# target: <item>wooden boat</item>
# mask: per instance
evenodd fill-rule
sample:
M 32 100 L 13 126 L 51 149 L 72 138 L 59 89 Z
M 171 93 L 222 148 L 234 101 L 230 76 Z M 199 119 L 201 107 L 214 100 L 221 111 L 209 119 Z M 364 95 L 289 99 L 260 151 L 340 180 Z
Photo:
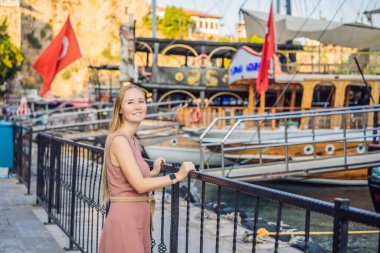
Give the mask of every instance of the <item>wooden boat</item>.
M 373 101 L 369 101 L 368 89 L 365 85 L 361 76 L 357 75 L 298 75 L 296 76 L 282 73 L 271 80 L 269 89 L 257 99 L 255 95 L 255 79 L 240 80 L 232 84 L 232 88 L 247 89 L 249 93 L 247 107 L 219 107 L 207 106 L 196 110 L 192 108 L 181 108 L 177 119 L 184 125 L 183 130 L 197 139 L 212 122 L 217 117 L 270 113 L 304 111 L 305 113 L 310 110 L 332 108 L 344 108 L 348 111 L 355 106 L 365 106 L 371 104 L 378 104 L 380 96 L 380 75 L 364 76 L 368 83 Z M 225 156 L 233 160 L 237 163 L 257 163 L 259 159 L 259 151 L 261 161 L 267 162 L 284 160 L 286 155 L 289 159 L 297 160 L 306 159 L 312 155 L 323 156 L 330 156 L 341 155 L 344 150 L 348 155 L 366 153 L 368 141 L 361 135 L 352 136 L 343 146 L 343 142 L 320 141 L 315 145 L 308 143 L 290 146 L 285 153 L 284 148 L 273 147 L 262 150 L 249 148 L 237 151 L 225 152 Z M 373 114 L 363 115 L 353 113 L 342 116 L 337 115 L 317 117 L 310 122 L 310 118 L 299 117 L 293 120 L 286 122 L 289 134 L 293 132 L 294 135 L 304 135 L 313 129 L 318 135 L 332 133 L 342 128 L 342 124 L 345 124 L 345 128 L 354 131 L 374 127 L 374 121 Z M 257 127 L 260 128 L 261 141 L 274 143 L 278 140 L 285 138 L 283 129 L 285 122 L 276 119 L 263 122 L 259 126 L 248 123 L 244 124 L 230 136 L 230 146 L 244 146 L 248 139 L 253 143 L 257 140 Z M 367 177 L 367 169 L 346 172 L 337 172 L 303 177 L 310 181 L 322 183 L 365 184 Z M 202 142 L 218 142 L 224 137 L 236 120 L 232 118 L 226 118 L 218 121 L 204 138 Z
M 149 53 L 153 53 L 153 45 L 158 43 L 161 53 L 155 55 L 151 67 L 148 60 L 141 61 L 140 65 L 145 65 L 147 70 L 152 73 L 151 80 L 143 81 L 141 85 L 155 102 L 174 100 L 188 100 L 189 107 L 177 109 L 176 119 L 182 130 L 197 141 L 202 134 L 215 118 L 221 117 L 289 112 L 298 112 L 323 109 L 345 108 L 379 103 L 380 91 L 380 77 L 376 75 L 365 75 L 374 102 L 370 102 L 367 95 L 367 89 L 360 74 L 343 74 L 352 70 L 352 63 L 348 62 L 347 66 L 330 66 L 326 69 L 324 64 L 319 65 L 313 62 L 299 66 L 296 62 L 292 65 L 288 62 L 281 66 L 279 61 L 274 62 L 275 75 L 270 81 L 269 89 L 258 98 L 255 93 L 255 77 L 237 81 L 228 86 L 227 79 L 229 73 L 225 59 L 230 59 L 242 44 L 224 44 L 211 42 L 189 41 L 177 41 L 178 44 L 165 40 L 137 38 L 136 43 L 137 54 L 141 52 L 141 59 L 149 59 Z M 342 127 L 343 122 L 350 131 L 374 126 L 373 115 L 365 116 L 353 113 L 346 116 L 330 116 L 316 117 L 312 120 L 302 117 L 292 121 L 274 120 L 264 122 L 260 127 L 261 132 L 272 138 L 283 139 L 283 135 L 279 134 L 283 128 L 293 129 L 294 133 L 307 133 L 312 128 L 319 133 L 333 133 Z M 294 145 L 286 156 L 284 150 L 272 148 L 261 153 L 261 159 L 270 161 L 285 159 L 285 156 L 292 159 L 307 159 L 315 153 L 319 156 L 338 155 L 342 153 L 342 144 L 338 142 L 330 143 L 326 139 L 325 143 L 316 145 L 311 153 L 310 144 Z M 229 130 L 235 122 L 233 118 L 218 121 L 203 141 L 208 142 L 219 141 Z M 238 142 L 252 139 L 252 135 L 257 127 L 248 123 L 241 125 L 230 137 L 231 142 L 236 142 L 230 145 L 246 145 Z M 258 162 L 258 150 L 251 149 L 243 152 L 225 152 L 225 157 L 235 162 Z M 359 136 L 346 145 L 346 152 L 353 154 L 365 151 L 368 141 Z M 181 66 L 176 67 L 166 64 L 169 55 L 177 55 Z M 288 58 L 297 51 L 288 52 L 283 45 L 278 45 L 279 55 Z M 203 59 L 206 54 L 209 64 L 195 64 L 202 53 Z M 366 63 L 367 71 L 378 72 L 378 66 Z M 365 179 L 365 173 L 359 172 L 359 179 Z M 245 45 L 252 49 L 256 49 L 259 45 Z M 350 178 L 338 172 L 337 177 Z M 302 50 L 301 46 L 292 50 Z M 303 57 L 310 59 L 317 57 Z

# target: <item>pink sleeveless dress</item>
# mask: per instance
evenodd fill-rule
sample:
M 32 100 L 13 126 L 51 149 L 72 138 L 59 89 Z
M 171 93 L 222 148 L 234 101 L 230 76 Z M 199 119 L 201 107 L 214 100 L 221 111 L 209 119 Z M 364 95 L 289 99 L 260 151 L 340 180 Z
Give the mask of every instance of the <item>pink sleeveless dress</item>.
M 99 253 L 151 253 L 150 238 L 150 204 L 147 202 L 118 202 L 116 203 L 111 203 L 108 215 L 105 221 L 99 245 Z M 108 136 L 105 147 L 105 162 L 107 169 L 108 184 L 110 196 L 115 197 L 138 196 L 147 196 L 147 193 L 141 194 L 137 193 L 133 187 L 128 182 L 120 168 L 112 165 L 110 155 L 110 150 L 111 144 L 115 137 L 121 136 L 127 139 L 132 149 L 136 161 L 142 173 L 143 177 L 150 177 L 150 171 L 149 167 L 142 157 L 139 145 L 135 137 L 130 138 L 128 135 L 120 131 L 116 131 Z

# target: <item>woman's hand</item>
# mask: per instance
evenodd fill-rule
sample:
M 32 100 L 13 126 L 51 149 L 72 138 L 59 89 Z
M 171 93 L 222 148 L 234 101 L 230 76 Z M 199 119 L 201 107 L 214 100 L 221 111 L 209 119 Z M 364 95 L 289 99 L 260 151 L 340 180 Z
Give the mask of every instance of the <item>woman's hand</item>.
M 179 170 L 176 174 L 177 179 L 180 181 L 181 181 L 187 177 L 190 171 L 194 171 L 195 169 L 195 165 L 191 162 L 183 162 Z
M 165 163 L 165 159 L 162 157 L 158 157 L 160 158 L 155 159 L 153 166 L 153 170 L 151 172 L 151 176 L 156 176 L 160 173 L 161 167 L 161 165 Z

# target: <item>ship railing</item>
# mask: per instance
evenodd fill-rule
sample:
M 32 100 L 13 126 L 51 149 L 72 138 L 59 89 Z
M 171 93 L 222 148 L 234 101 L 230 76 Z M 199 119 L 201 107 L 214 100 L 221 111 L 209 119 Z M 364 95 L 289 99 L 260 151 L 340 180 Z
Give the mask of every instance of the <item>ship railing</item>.
M 303 113 L 306 111 L 319 111 L 323 112 L 328 111 L 351 110 L 355 111 L 358 108 L 362 108 L 366 105 L 359 105 L 361 106 L 356 106 L 333 108 L 316 107 L 308 108 L 294 107 L 296 108 L 282 107 L 270 107 L 266 108 L 262 111 L 258 108 L 250 108 L 238 106 L 229 106 L 207 107 L 200 108 L 198 112 L 194 112 L 195 108 L 193 107 L 189 107 L 180 109 L 178 114 L 177 119 L 185 128 L 192 129 L 202 129 L 204 130 L 208 128 L 217 129 L 224 129 L 232 126 L 236 120 L 242 117 L 253 117 L 257 115 L 270 114 L 276 113 L 277 114 L 292 114 Z M 351 128 L 361 128 L 365 124 L 372 124 L 373 120 L 372 117 L 365 118 L 359 113 L 355 113 L 353 112 L 350 118 L 346 118 Z M 339 117 L 329 117 L 321 115 L 316 123 L 316 128 L 335 128 L 339 126 L 341 118 Z M 278 127 L 283 126 L 284 122 L 273 118 L 272 121 L 266 121 L 262 127 L 270 128 L 274 130 Z M 299 122 L 293 122 L 293 124 L 297 123 L 300 128 L 308 128 L 310 123 L 306 120 L 299 119 Z M 199 120 L 194 121 L 196 113 L 200 113 Z M 251 126 L 247 124 L 240 127 L 243 127 L 248 130 Z M 213 121 L 218 118 L 217 122 Z
M 99 120 L 106 119 L 110 119 L 112 115 L 113 108 L 109 103 L 108 108 L 98 109 L 94 107 L 84 106 L 72 109 L 76 111 L 68 111 L 52 110 L 48 111 L 34 112 L 32 115 L 36 115 L 37 118 L 32 118 L 31 115 L 27 116 L 17 117 L 12 119 L 17 122 L 22 122 L 23 125 L 35 126 L 36 125 L 48 125 L 66 124 L 70 123 L 79 122 Z M 148 103 L 148 113 L 152 113 L 152 112 L 157 110 L 157 107 L 161 106 L 168 106 L 169 109 L 173 106 L 183 105 L 187 102 L 182 100 L 178 100 L 176 101 L 172 101 L 156 103 Z
M 370 252 L 379 250 L 380 214 L 352 207 L 348 199 L 336 198 L 333 203 L 286 192 L 270 188 L 197 172 L 191 172 L 186 182 L 174 184 L 154 193 L 156 201 L 154 230 L 151 237 L 151 252 L 257 252 L 264 249 L 276 252 L 285 248 L 295 247 L 304 252 L 310 252 L 311 248 L 320 247 L 329 252 L 340 253 L 353 251 Z M 102 200 L 103 149 L 59 138 L 42 132 L 38 137 L 37 194 L 37 203 L 44 208 L 48 216 L 47 224 L 56 224 L 66 235 L 69 239 L 67 250 L 78 250 L 82 252 L 98 252 L 98 244 L 107 213 L 107 206 Z M 179 171 L 180 164 L 163 164 L 160 169 L 163 175 Z M 153 161 L 147 161 L 152 170 Z M 290 237 L 297 240 L 288 241 Z
M 9 120 L 15 122 L 23 122 L 24 125 L 28 124 L 29 125 L 33 125 L 34 122 L 35 124 L 38 120 L 42 119 L 38 117 L 44 116 L 49 117 L 53 115 L 67 113 L 78 113 L 84 111 L 88 109 L 99 109 L 111 106 L 111 104 L 107 103 L 99 102 L 95 102 L 97 103 L 92 103 L 89 105 L 83 105 L 64 107 L 66 104 L 64 103 L 56 108 L 52 109 L 44 110 L 33 110 L 33 106 L 32 106 L 30 114 L 22 115 L 16 115 L 16 113 L 15 113 L 9 117 Z M 33 103 L 33 100 L 32 102 L 29 103 Z
M 90 126 L 91 130 L 108 129 L 108 124 L 111 120 L 113 108 L 111 107 L 100 109 L 85 107 L 85 110 L 77 112 L 67 112 L 50 114 L 52 113 L 50 112 L 44 115 L 41 115 L 37 118 L 31 118 L 29 117 L 21 121 L 16 121 L 19 125 L 30 126 L 33 128 L 33 132 L 38 132 L 53 129 L 59 129 L 79 127 Z M 177 101 L 172 101 L 156 103 L 147 103 L 148 110 L 147 113 L 147 118 L 154 119 L 162 119 L 169 118 L 170 120 L 174 119 L 175 111 L 179 108 L 186 107 L 186 101 L 182 100 L 175 100 Z M 159 106 L 161 112 L 156 112 Z M 165 106 L 169 108 L 163 109 L 161 108 Z
M 302 51 L 286 50 L 279 50 L 277 54 L 280 60 L 282 59 L 281 64 L 281 70 L 288 73 L 323 74 L 357 74 L 359 73 L 353 57 L 357 57 L 364 74 L 376 74 L 380 73 L 380 52 L 376 51 L 372 52 L 357 52 L 354 50 L 341 50 L 340 52 L 335 50 L 326 50 L 318 51 L 306 49 Z
M 227 152 L 233 153 L 239 157 L 242 152 L 252 151 L 258 158 L 259 164 L 263 164 L 263 153 L 265 149 L 279 147 L 283 148 L 282 157 L 288 165 L 290 157 L 302 156 L 308 158 L 318 159 L 321 157 L 343 154 L 346 160 L 347 155 L 353 153 L 348 151 L 356 148 L 356 153 L 363 154 L 368 142 L 379 137 L 379 124 L 367 123 L 376 114 L 380 111 L 380 105 L 371 105 L 369 106 L 360 106 L 344 108 L 334 108 L 323 110 L 318 110 L 287 112 L 270 114 L 248 115 L 233 118 L 236 122 L 217 137 L 212 138 L 213 130 L 213 126 L 220 120 L 225 120 L 227 117 L 217 117 L 199 137 L 200 149 L 200 164 L 202 169 L 205 169 L 205 159 L 204 150 L 207 148 L 218 146 L 222 155 L 221 166 L 224 170 L 224 159 Z M 333 125 L 329 125 L 329 129 L 319 129 L 318 121 L 324 121 L 320 119 L 328 119 Z M 264 127 L 270 125 L 273 120 L 280 121 L 284 124 L 280 127 L 275 129 Z M 363 121 L 359 128 L 352 128 L 352 121 L 356 119 L 358 115 Z M 296 152 L 302 153 L 297 155 L 295 153 L 289 154 L 289 148 L 298 145 Z M 248 130 L 241 125 L 249 125 L 250 129 Z M 339 148 L 334 146 L 334 143 L 339 143 Z M 358 146 L 352 147 L 354 141 Z M 317 147 L 323 145 L 324 149 Z M 301 127 L 298 127 L 299 122 L 301 123 Z M 208 135 L 212 137 L 207 138 Z

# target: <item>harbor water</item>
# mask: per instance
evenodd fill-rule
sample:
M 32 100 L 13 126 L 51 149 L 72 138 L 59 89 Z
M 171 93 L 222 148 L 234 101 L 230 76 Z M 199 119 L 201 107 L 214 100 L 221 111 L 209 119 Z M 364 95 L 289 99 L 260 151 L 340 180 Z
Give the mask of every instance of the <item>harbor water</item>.
M 374 211 L 368 188 L 367 186 L 338 186 L 306 184 L 289 182 L 278 182 L 274 183 L 260 183 L 259 185 L 287 192 L 301 195 L 330 202 L 334 202 L 334 198 L 346 198 L 350 199 L 350 206 L 367 210 Z M 319 244 L 327 252 L 332 252 L 332 235 L 322 235 L 325 232 L 329 232 L 333 231 L 333 218 L 329 216 L 323 215 L 315 212 L 311 212 L 311 221 L 310 232 L 321 232 L 321 235 L 314 235 L 310 236 L 312 241 Z M 348 252 L 362 253 L 363 252 L 377 252 L 379 234 L 350 234 L 348 244 Z M 283 205 L 282 218 L 282 222 L 299 231 L 305 231 L 305 218 L 306 210 L 287 205 Z M 259 217 L 269 222 L 277 222 L 278 203 L 267 199 L 262 199 L 260 203 Z M 239 196 L 239 210 L 244 210 L 249 218 L 254 218 L 255 198 L 241 194 Z M 227 206 L 234 207 L 236 196 L 234 192 L 227 190 L 222 190 L 222 200 Z M 215 201 L 217 198 L 217 188 L 212 185 L 206 185 L 206 202 Z M 349 231 L 362 231 L 373 230 L 375 228 L 355 223 L 349 223 Z

